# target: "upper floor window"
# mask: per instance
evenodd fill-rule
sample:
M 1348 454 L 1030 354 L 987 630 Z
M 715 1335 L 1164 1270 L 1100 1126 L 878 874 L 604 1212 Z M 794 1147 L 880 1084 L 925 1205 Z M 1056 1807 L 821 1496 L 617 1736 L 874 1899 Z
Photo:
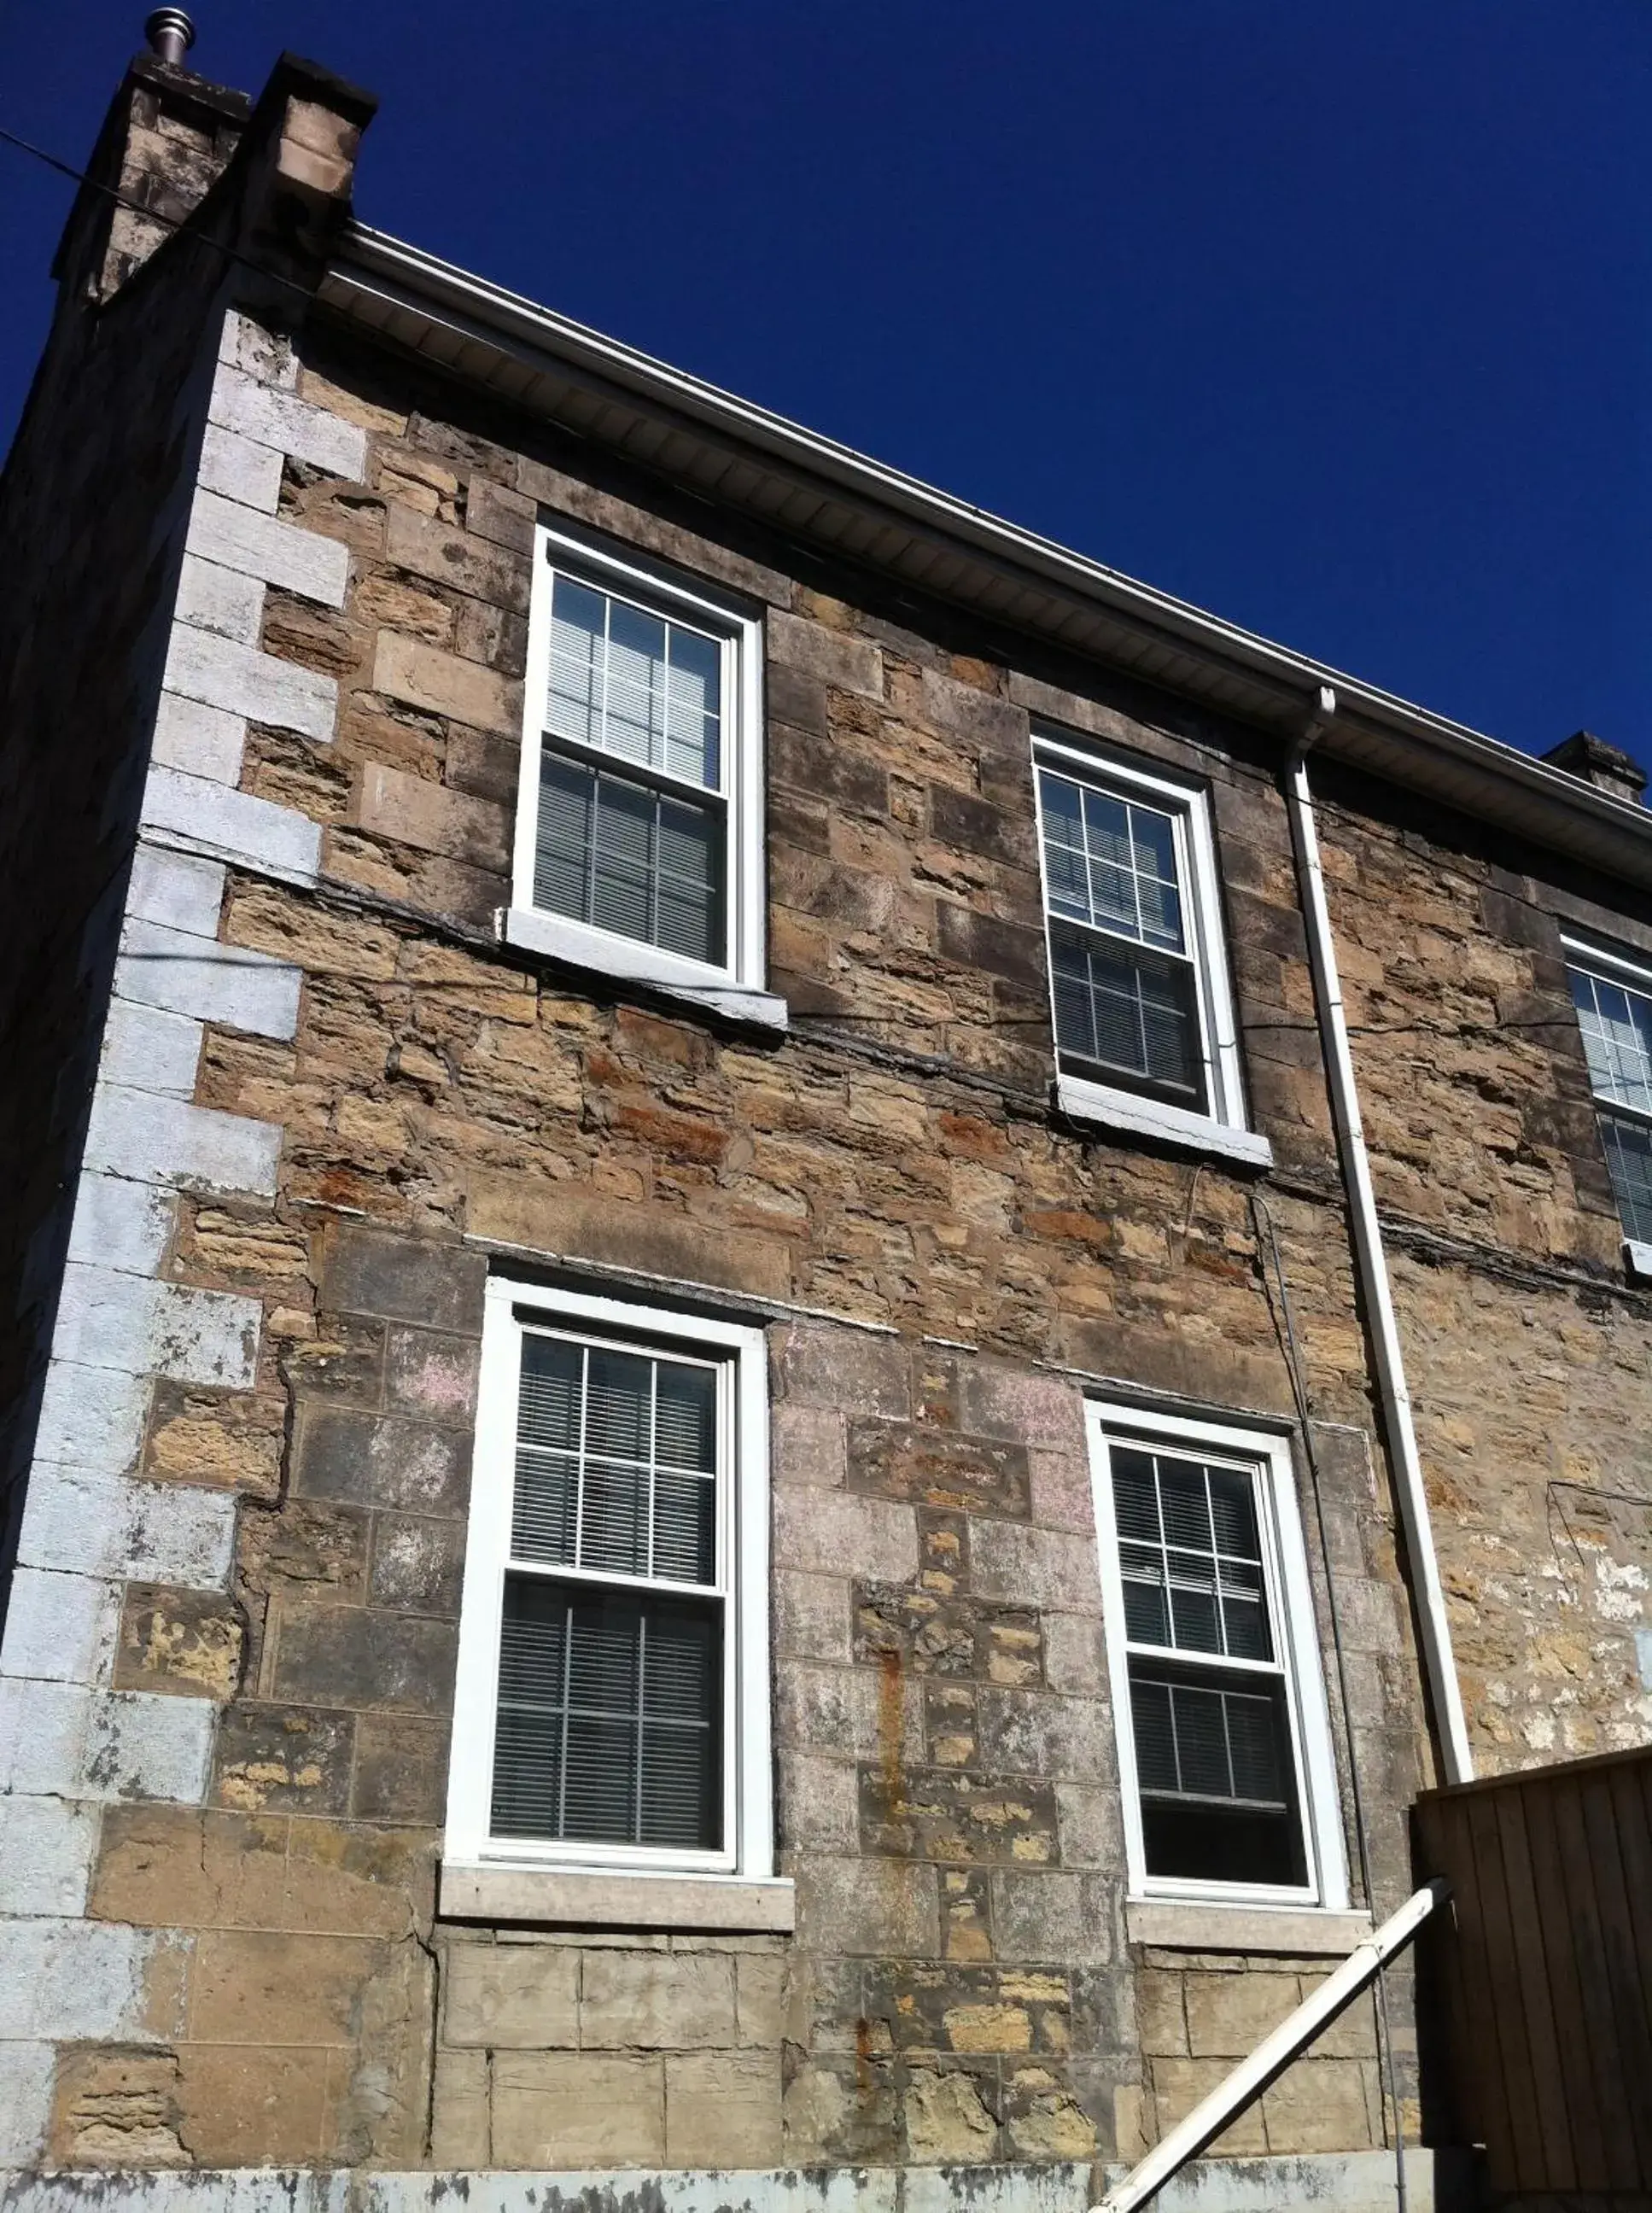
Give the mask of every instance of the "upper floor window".
M 761 1003 L 764 963 L 760 680 L 761 625 L 696 582 L 624 559 L 595 542 L 543 527 L 537 533 L 510 936 L 515 942 L 765 1020 L 776 1020 L 775 1003 Z
M 1259 1433 L 1092 1407 L 1092 1448 L 1132 1888 L 1137 1895 L 1188 1895 L 1346 1906 L 1346 1878 L 1319 1651 L 1286 1442 Z
M 448 1820 L 448 1858 L 463 1864 L 521 1861 L 768 1875 L 771 1845 L 767 1758 L 766 1502 L 762 1332 L 497 1281 L 490 1285 L 461 1621 L 458 1696 Z
M 1202 788 L 1161 771 L 1097 756 L 1045 735 L 1035 741 L 1035 763 L 1060 1101 L 1070 1112 L 1199 1143 L 1225 1132 L 1218 1149 L 1265 1160 L 1265 1143 L 1245 1132 L 1238 1052 L 1222 934 L 1208 800 Z
M 1602 1143 L 1626 1241 L 1652 1251 L 1652 970 L 1602 948 L 1566 940 L 1570 977 L 1598 1114 Z

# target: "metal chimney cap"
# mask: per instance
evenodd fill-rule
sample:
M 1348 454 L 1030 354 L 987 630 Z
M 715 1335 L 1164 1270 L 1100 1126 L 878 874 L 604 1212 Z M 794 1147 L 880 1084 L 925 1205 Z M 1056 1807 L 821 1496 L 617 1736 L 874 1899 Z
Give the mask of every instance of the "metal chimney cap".
M 182 66 L 186 55 L 195 42 L 196 34 L 192 21 L 185 11 L 176 7 L 164 7 L 155 9 L 146 19 L 143 34 L 153 53 L 162 62 L 173 66 Z

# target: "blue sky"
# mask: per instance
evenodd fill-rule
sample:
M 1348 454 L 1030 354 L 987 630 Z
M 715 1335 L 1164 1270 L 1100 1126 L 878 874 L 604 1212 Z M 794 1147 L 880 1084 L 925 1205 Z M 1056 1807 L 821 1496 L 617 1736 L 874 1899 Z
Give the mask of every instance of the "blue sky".
M 753 0 L 198 0 L 197 68 L 251 90 L 287 46 L 369 86 L 383 103 L 363 152 L 357 205 L 369 221 L 1116 566 L 1515 743 L 1539 752 L 1581 725 L 1652 758 L 1652 9 L 1644 0 L 844 0 L 827 9 Z M 9 10 L 0 122 L 78 163 L 142 27 L 143 0 Z M 0 146 L 8 219 L 0 229 L 0 439 L 10 437 L 52 303 L 46 269 L 71 187 Z

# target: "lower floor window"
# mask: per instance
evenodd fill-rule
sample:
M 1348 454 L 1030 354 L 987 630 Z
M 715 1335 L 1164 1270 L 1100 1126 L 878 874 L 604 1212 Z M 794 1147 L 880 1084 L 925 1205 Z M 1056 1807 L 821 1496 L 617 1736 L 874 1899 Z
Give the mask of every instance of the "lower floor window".
M 1092 1447 L 1133 1882 L 1144 1893 L 1265 1896 L 1320 1903 L 1345 1903 L 1346 1888 L 1325 1700 L 1286 1445 L 1252 1433 L 1092 1408 Z
M 768 1872 L 766 1493 L 761 1332 L 497 1281 L 490 1286 L 461 1624 L 459 1693 L 448 1817 L 449 1859 L 505 1858 Z

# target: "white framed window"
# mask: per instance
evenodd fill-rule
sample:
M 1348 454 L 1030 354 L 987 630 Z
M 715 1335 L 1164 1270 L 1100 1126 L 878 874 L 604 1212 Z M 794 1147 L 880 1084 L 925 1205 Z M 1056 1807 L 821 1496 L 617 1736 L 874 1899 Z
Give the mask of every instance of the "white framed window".
M 488 1284 L 443 1859 L 450 1868 L 496 1864 L 768 1879 L 773 1857 L 769 1756 L 766 1387 L 762 1331 L 496 1278 Z
M 1567 937 L 1563 940 L 1608 1172 L 1617 1202 L 1629 1259 L 1638 1274 L 1652 1274 L 1652 966 L 1586 941 Z
M 503 926 L 509 941 L 779 1027 L 784 1003 L 765 993 L 761 622 L 704 586 L 581 534 L 541 524 L 536 530 L 512 899 Z
M 1347 1910 L 1347 1871 L 1320 1653 L 1287 1440 L 1262 1431 L 1092 1404 L 1088 1410 L 1109 1663 L 1119 1743 L 1131 1894 L 1138 1898 Z
M 1246 1129 L 1235 1021 L 1221 924 L 1215 852 L 1207 795 L 1200 785 L 1042 731 L 1034 733 L 1033 756 L 1060 1106 L 1076 1118 L 1161 1136 L 1265 1164 L 1271 1156 L 1265 1140 Z

